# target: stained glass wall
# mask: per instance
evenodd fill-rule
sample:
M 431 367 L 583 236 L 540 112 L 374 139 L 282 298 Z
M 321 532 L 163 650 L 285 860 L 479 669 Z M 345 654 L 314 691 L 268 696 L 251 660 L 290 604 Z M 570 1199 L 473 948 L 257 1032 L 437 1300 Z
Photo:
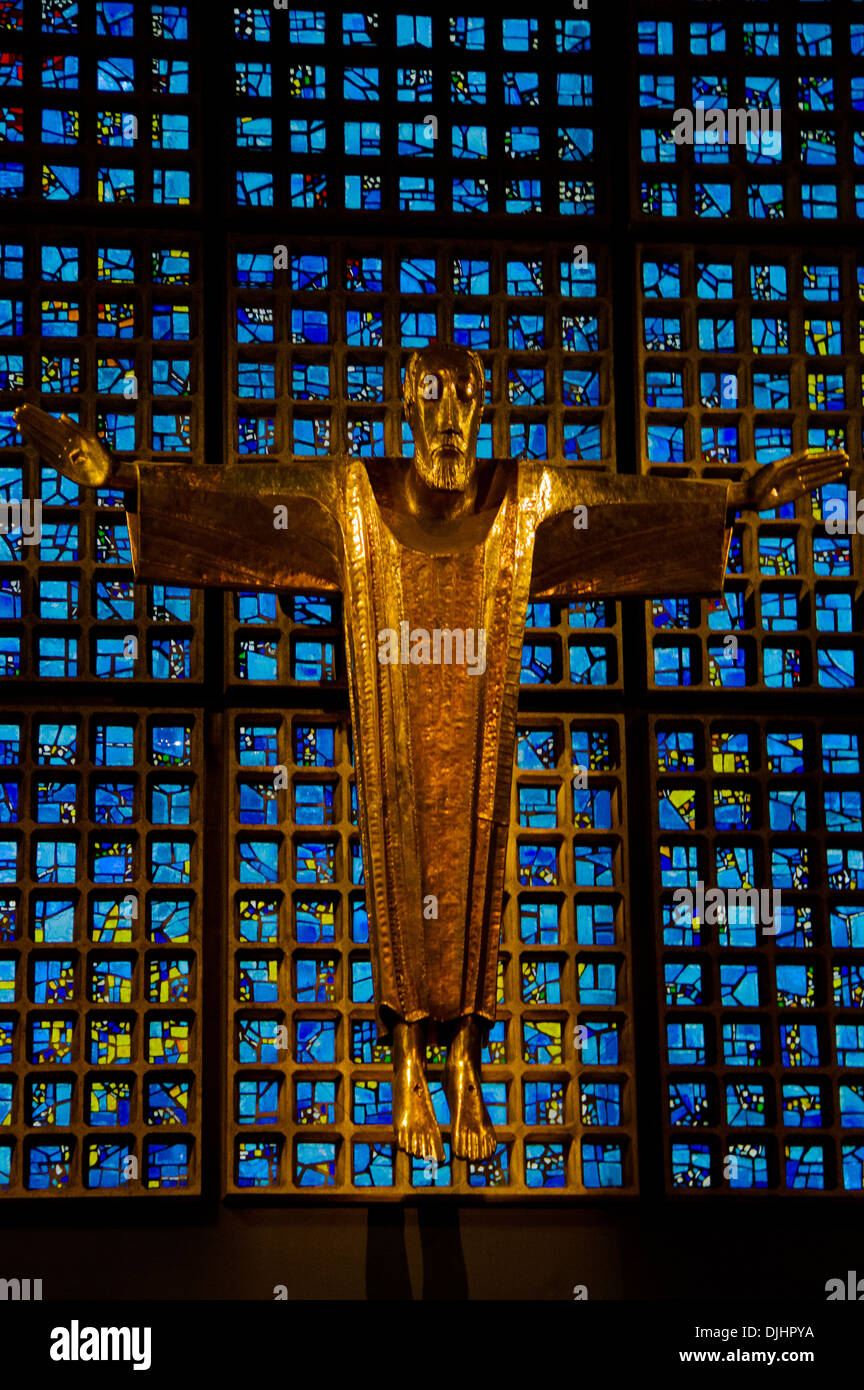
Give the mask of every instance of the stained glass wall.
M 590 218 L 597 211 L 599 158 L 595 148 L 594 69 L 590 19 L 577 16 L 492 17 L 394 12 L 388 7 L 360 14 L 329 5 L 307 10 L 235 7 L 232 52 L 234 79 L 232 189 L 237 207 L 294 209 L 317 212 L 345 209 L 372 212 L 391 210 L 409 214 L 521 215 L 542 213 Z M 543 108 L 540 91 L 551 81 L 555 100 Z
M 487 366 L 487 401 L 477 449 L 481 457 L 562 458 L 591 468 L 614 468 L 614 400 L 612 388 L 611 287 L 607 253 L 598 249 L 592 262 L 574 258 L 572 245 L 478 243 L 466 255 L 460 242 L 402 243 L 397 249 L 358 239 L 323 241 L 296 237 L 287 244 L 245 239 L 234 244 L 231 261 L 234 275 L 229 312 L 232 342 L 226 430 L 240 457 L 322 456 L 345 449 L 354 457 L 400 455 L 414 447 L 402 410 L 402 377 L 410 352 L 440 338 L 477 350 Z M 318 599 L 314 609 L 301 597 L 279 603 L 275 595 L 238 594 L 229 607 L 229 639 L 233 660 L 228 679 L 246 683 L 344 682 L 340 608 L 331 599 Z M 569 605 L 533 604 L 523 662 L 525 684 L 620 687 L 621 666 L 615 601 L 583 601 Z
M 3 444 L 2 499 L 12 510 L 1 542 L 3 606 L 2 651 L 5 678 L 93 678 L 117 681 L 200 680 L 200 593 L 174 586 L 134 587 L 122 493 L 105 488 L 94 493 L 81 489 L 23 450 L 11 410 L 23 400 L 38 401 L 55 416 L 63 412 L 98 433 L 114 450 L 142 459 L 190 455 L 200 413 L 201 367 L 197 246 L 186 236 L 174 239 L 110 234 L 101 236 L 70 227 L 3 242 L 3 301 L 0 427 Z
M 391 1197 L 397 1191 L 480 1193 L 507 1197 L 634 1191 L 636 1174 L 629 910 L 625 871 L 626 763 L 621 720 L 535 715 L 520 723 L 512 808 L 514 830 L 498 978 L 498 1017 L 483 1048 L 484 1094 L 500 1143 L 490 1164 L 454 1160 L 450 1155 L 448 1106 L 441 1081 L 445 1052 L 433 1036 L 428 1052 L 430 1087 L 447 1154 L 442 1165 L 400 1154 L 392 1143 L 392 1075 L 389 1045 L 378 1038 L 373 1002 L 369 939 L 349 721 L 305 711 L 237 714 L 231 735 L 231 947 L 228 1192 L 275 1191 L 335 1196 Z
M 637 3 L 633 67 L 639 107 L 632 124 L 631 187 L 635 217 L 689 224 L 706 221 L 760 224 L 779 221 L 855 223 L 864 213 L 864 119 L 864 22 L 857 3 L 836 3 L 832 0 L 767 0 L 757 6 L 734 2 L 715 15 L 696 1 L 664 7 L 662 18 L 651 4 Z M 698 109 L 723 112 L 722 119 L 695 115 Z M 692 126 L 675 114 L 686 108 L 692 113 Z
M 188 6 L 131 0 L 46 0 L 40 5 L 26 0 L 4 0 L 0 13 L 4 53 L 0 61 L 2 166 L 0 170 L 0 194 L 2 198 L 60 204 L 188 207 L 199 198 L 193 149 L 198 137 L 191 126 L 197 115 L 190 63 Z
M 3 681 L 3 902 L 0 953 L 2 1048 L 0 1052 L 0 1189 L 6 1196 L 180 1194 L 200 1191 L 203 823 L 204 716 L 199 704 L 204 666 L 202 594 L 178 586 L 134 586 L 122 493 L 78 489 L 23 446 L 11 412 L 23 399 L 96 430 L 119 455 L 147 460 L 197 457 L 204 438 L 200 230 L 185 223 L 200 194 L 196 104 L 198 87 L 187 6 L 134 3 L 36 3 L 1 5 L 0 119 L 0 444 L 0 647 Z M 159 226 L 134 225 L 139 207 Z
M 235 1198 L 271 1194 L 360 1201 L 402 1194 L 563 1199 L 638 1191 L 635 1080 L 640 1077 L 641 1150 L 662 1163 L 668 1193 L 862 1193 L 861 1002 L 860 540 L 846 487 L 736 525 L 725 597 L 532 604 L 527 623 L 497 1024 L 486 1048 L 486 1095 L 502 1144 L 490 1167 L 416 1165 L 391 1148 L 388 1058 L 374 1031 L 340 606 L 332 595 L 228 594 L 134 584 L 120 494 L 84 495 L 23 449 L 11 413 L 22 397 L 95 428 L 124 457 L 173 462 L 400 455 L 411 449 L 399 398 L 409 352 L 442 337 L 479 351 L 488 381 L 479 452 L 660 476 L 736 477 L 797 448 L 842 446 L 861 462 L 863 260 L 855 245 L 864 203 L 864 17 L 859 0 L 742 0 L 709 15 L 703 2 L 520 11 L 479 5 L 473 15 L 258 6 L 15 0 L 0 7 L 0 425 L 0 670 L 4 679 L 0 958 L 0 1193 L 196 1193 L 207 1174 Z M 228 1008 L 220 1014 L 218 969 L 207 976 L 210 1095 L 222 1079 L 224 1135 L 202 1150 L 204 927 L 225 968 Z M 775 933 L 752 915 L 754 891 L 780 895 Z M 746 895 L 743 914 L 707 916 L 714 889 Z M 429 1070 L 445 1137 L 447 1117 L 434 1043 Z
M 678 716 L 654 721 L 656 807 L 653 818 L 662 919 L 662 969 L 657 979 L 664 1038 L 665 1140 L 674 1188 L 761 1192 L 861 1192 L 864 1173 L 864 1032 L 859 1015 L 864 1001 L 864 852 L 862 848 L 860 722 L 727 718 L 697 723 Z M 684 887 L 696 897 L 702 885 L 703 900 L 684 903 L 674 892 Z
M 203 733 L 201 713 L 152 710 L 147 715 L 80 709 L 60 716 L 52 708 L 2 711 L 2 836 L 0 933 L 0 1186 L 11 1196 L 193 1192 L 200 1188 L 201 939 L 200 905 L 203 858 L 201 826 Z
M 488 1101 L 503 1135 L 493 1167 L 446 1162 L 435 1174 L 395 1153 L 390 1137 L 389 1049 L 375 1041 L 369 954 L 358 948 L 368 942 L 353 781 L 310 783 L 305 767 L 336 768 L 348 755 L 345 726 L 308 724 L 309 714 L 291 730 L 280 718 L 266 736 L 286 745 L 294 798 L 239 777 L 233 898 L 238 939 L 272 949 L 264 955 L 236 950 L 230 1027 L 235 1134 L 228 1188 L 308 1191 L 487 1190 L 515 1195 L 532 1190 L 630 1189 L 635 1181 L 631 1099 L 620 1071 L 605 1079 L 603 1068 L 623 1065 L 631 1044 L 626 956 L 581 957 L 579 984 L 573 979 L 576 941 L 623 949 L 622 839 L 571 842 L 573 830 L 621 832 L 620 731 L 590 770 L 620 773 L 612 785 L 571 792 L 560 772 L 566 726 L 557 717 L 538 751 L 524 745 L 525 766 L 548 774 L 540 786 L 519 783 L 519 823 L 527 829 L 551 828 L 554 836 L 518 844 L 512 874 L 514 952 L 502 960 L 499 1021 L 487 1047 Z M 563 457 L 599 469 L 614 464 L 610 288 L 606 253 L 588 262 L 569 245 L 474 244 L 467 255 L 458 240 L 384 246 L 363 240 L 274 244 L 260 239 L 236 243 L 230 317 L 235 340 L 228 430 L 242 455 L 400 454 L 413 446 L 401 409 L 402 368 L 412 350 L 444 337 L 478 350 L 487 366 L 487 404 L 478 444 L 481 456 Z M 296 687 L 299 700 L 316 681 L 346 687 L 340 606 L 331 597 L 237 594 L 227 602 L 232 681 Z M 523 658 L 525 686 L 621 688 L 621 663 L 615 602 L 532 605 Z M 582 1000 L 601 1002 L 611 1019 L 595 1018 L 587 1050 L 600 1074 L 577 1091 L 576 1010 Z M 240 723 L 231 753 L 249 766 L 261 725 Z M 295 895 L 250 900 L 243 882 L 276 886 L 286 873 Z M 614 1136 L 576 1142 L 580 1109 Z M 576 903 L 573 884 L 619 890 L 601 902 Z M 293 839 L 241 829 L 248 825 L 293 826 Z M 238 1006 L 266 1001 L 282 1006 L 264 1019 Z M 441 1123 L 447 1125 L 446 1103 L 437 1074 L 433 1088 Z M 520 910 L 523 885 L 550 892 Z M 238 1068 L 265 1060 L 275 1068 L 265 1077 Z M 324 897 L 300 898 L 303 883 L 314 884 Z M 344 816 L 341 835 L 321 836 Z
M 864 265 L 854 253 L 833 248 L 810 252 L 787 248 L 651 247 L 641 249 L 640 340 L 640 444 L 645 471 L 667 476 L 741 477 L 745 471 L 806 449 L 846 449 L 860 461 L 864 312 Z M 742 517 L 734 533 L 725 592 L 721 598 L 657 600 L 648 615 L 655 688 L 807 690 L 852 691 L 859 687 L 862 616 L 855 575 L 861 573 L 861 536 L 846 533 L 849 488 L 843 482 L 761 517 Z M 862 473 L 856 463 L 851 485 L 862 496 Z M 825 523 L 842 511 L 844 535 Z
M 864 93 L 864 18 L 857 3 L 730 5 L 714 17 L 698 4 L 678 4 L 660 16 L 637 4 L 633 46 L 639 109 L 633 113 L 632 210 L 645 243 L 636 249 L 639 448 L 643 470 L 660 476 L 737 478 L 785 455 L 811 448 L 846 448 L 852 459 L 852 479 L 773 512 L 738 517 L 722 599 L 663 598 L 646 607 L 648 688 L 664 696 L 651 718 L 652 861 L 657 907 L 659 1041 L 663 1087 L 662 1133 L 667 1190 L 677 1193 L 862 1193 L 860 1032 L 862 784 L 859 754 L 862 554 L 855 507 L 861 494 L 862 260 L 839 226 L 857 223 L 864 210 L 858 178 Z M 747 222 L 747 237 L 723 235 L 725 224 Z
M 229 1026 L 228 1111 L 234 1120 L 226 1189 L 391 1197 L 394 1191 L 483 1192 L 500 1196 L 634 1190 L 636 1183 L 629 944 L 624 903 L 624 748 L 620 727 L 571 729 L 556 705 L 536 751 L 525 738 L 514 816 L 523 830 L 555 832 L 514 842 L 509 883 L 512 906 L 499 984 L 501 1016 L 487 1047 L 487 1099 L 502 1134 L 494 1165 L 413 1163 L 395 1151 L 390 1132 L 389 1048 L 376 1041 L 355 788 L 334 772 L 349 756 L 345 725 L 319 724 L 305 707 L 311 685 L 334 686 L 347 706 L 340 605 L 331 596 L 237 593 L 226 600 L 229 682 L 288 689 L 305 713 L 259 725 L 251 710 L 239 717 L 229 751 L 237 798 L 231 883 L 235 940 Z M 411 351 L 443 338 L 477 350 L 487 369 L 487 396 L 478 449 L 480 456 L 557 457 L 595 469 L 615 468 L 610 275 L 606 248 L 571 242 L 403 238 L 398 242 L 296 235 L 284 242 L 244 235 L 232 242 L 227 432 L 242 456 L 400 455 L 413 447 L 401 405 L 403 371 Z M 531 605 L 523 654 L 524 687 L 621 690 L 623 668 L 617 603 L 603 600 Z M 436 1046 L 430 1055 L 437 1111 L 445 1132 L 448 1119 L 439 1070 L 444 1054 Z M 274 765 L 287 785 L 278 794 L 270 777 L 251 783 L 242 766 Z M 583 744 L 586 785 L 572 790 L 561 759 L 576 761 Z M 265 884 L 270 892 L 252 897 L 247 884 Z M 583 1025 L 582 1007 L 599 1006 Z M 596 960 L 589 945 L 610 948 Z M 522 906 L 526 887 L 540 892 Z M 529 770 L 546 774 L 536 787 Z M 248 1006 L 270 1003 L 267 1015 Z

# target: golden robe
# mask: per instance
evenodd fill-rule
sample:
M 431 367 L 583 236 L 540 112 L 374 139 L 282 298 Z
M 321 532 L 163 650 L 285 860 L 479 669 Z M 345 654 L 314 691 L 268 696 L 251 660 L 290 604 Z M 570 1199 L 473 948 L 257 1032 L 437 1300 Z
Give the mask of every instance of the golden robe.
M 456 522 L 423 525 L 399 507 L 398 461 L 323 461 L 308 464 L 138 465 L 138 494 L 128 513 L 136 578 L 146 582 L 342 592 L 376 1007 L 382 1031 L 396 1018 L 451 1020 L 472 1012 L 493 1020 L 523 634 L 528 598 L 720 592 L 728 544 L 725 484 L 612 476 L 550 465 L 503 462 L 488 471 L 475 514 Z M 382 662 L 380 634 L 404 630 L 485 633 L 485 671 L 464 662 Z M 577 524 L 577 506 L 587 507 L 587 527 Z

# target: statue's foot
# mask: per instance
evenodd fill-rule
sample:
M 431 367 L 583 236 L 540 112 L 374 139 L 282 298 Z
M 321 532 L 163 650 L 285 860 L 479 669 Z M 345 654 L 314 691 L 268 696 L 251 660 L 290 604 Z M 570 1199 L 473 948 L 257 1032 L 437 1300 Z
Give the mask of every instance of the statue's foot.
M 485 1161 L 492 1157 L 497 1146 L 497 1138 L 486 1108 L 481 1089 L 480 1030 L 476 1017 L 469 1016 L 461 1021 L 450 1045 L 444 1077 L 444 1085 L 450 1107 L 452 1131 L 452 1148 L 455 1156 L 473 1161 Z
M 393 1122 L 398 1148 L 411 1155 L 444 1162 L 445 1154 L 425 1073 L 424 1063 L 425 1043 L 421 1025 L 400 1023 L 394 1025 L 393 1046 L 394 1068 L 393 1093 Z

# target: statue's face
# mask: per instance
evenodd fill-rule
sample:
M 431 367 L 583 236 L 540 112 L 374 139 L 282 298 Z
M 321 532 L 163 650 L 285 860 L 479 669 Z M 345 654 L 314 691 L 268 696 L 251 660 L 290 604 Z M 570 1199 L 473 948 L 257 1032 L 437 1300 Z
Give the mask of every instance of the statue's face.
M 464 491 L 470 482 L 476 465 L 476 444 L 483 404 L 483 385 L 478 376 L 474 358 L 457 349 L 432 349 L 422 353 L 406 390 L 406 413 L 415 443 L 414 467 L 426 486 L 441 491 Z

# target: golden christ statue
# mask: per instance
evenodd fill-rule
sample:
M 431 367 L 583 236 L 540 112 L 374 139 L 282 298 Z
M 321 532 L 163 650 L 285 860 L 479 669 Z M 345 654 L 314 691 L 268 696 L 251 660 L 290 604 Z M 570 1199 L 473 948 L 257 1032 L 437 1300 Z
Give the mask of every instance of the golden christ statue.
M 437 345 L 410 357 L 405 382 L 405 409 L 416 447 L 411 459 L 238 462 L 215 465 L 121 463 L 65 416 L 59 421 L 28 405 L 15 414 L 23 435 L 47 460 L 80 485 L 124 487 L 136 580 L 166 584 L 342 592 L 377 1019 L 381 1034 L 393 1034 L 395 1140 L 407 1153 L 443 1161 L 444 1153 L 425 1074 L 427 1021 L 450 1026 L 445 1078 L 454 1155 L 477 1162 L 490 1158 L 497 1144 L 480 1088 L 483 1027 L 495 1018 L 497 966 L 523 633 L 529 600 L 563 596 L 643 596 L 720 593 L 735 511 L 767 511 L 836 479 L 848 469 L 846 454 L 802 455 L 761 468 L 741 483 L 613 476 L 551 462 L 477 461 L 476 445 L 485 392 L 484 367 L 476 353 Z

